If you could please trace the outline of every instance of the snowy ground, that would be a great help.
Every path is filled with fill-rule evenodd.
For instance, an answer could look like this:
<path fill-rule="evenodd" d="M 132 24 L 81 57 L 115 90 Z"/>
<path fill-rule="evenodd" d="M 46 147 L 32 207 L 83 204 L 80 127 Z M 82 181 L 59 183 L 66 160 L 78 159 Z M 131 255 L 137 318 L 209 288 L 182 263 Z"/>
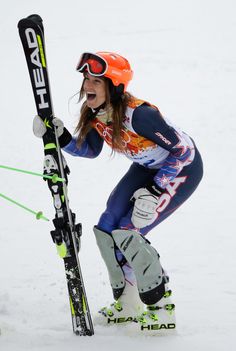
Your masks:
<path fill-rule="evenodd" d="M 180 126 L 194 138 L 203 156 L 205 167 L 205 177 L 197 192 L 175 215 L 150 234 L 149 238 L 160 253 L 164 267 L 168 270 L 177 310 L 178 333 L 174 336 L 162 337 L 126 336 L 124 328 L 95 328 L 95 335 L 91 338 L 76 337 L 72 333 L 67 294 L 62 261 L 58 257 L 49 233 L 52 224 L 41 221 L 36 221 L 34 217 L 0 198 L 1 213 L 0 254 L 0 351 L 42 350 L 46 351 L 111 349 L 130 348 L 137 350 L 156 348 L 161 350 L 203 351 L 211 349 L 232 351 L 235 343 L 236 308 L 234 202 L 235 193 L 234 184 L 229 182 L 235 171 L 235 109 L 236 53 L 235 44 L 236 24 L 234 0 L 182 0 L 110 1 L 100 0 L 59 2 L 54 0 L 9 0 L 1 5 L 0 22 L 1 62 L 0 66 L 1 88 L 1 150 L 0 164 L 41 172 L 43 158 L 42 143 L 32 135 L 31 126 L 35 108 L 23 52 L 17 30 L 18 20 L 32 13 L 39 13 L 44 20 L 47 44 L 47 52 L 55 110 L 56 114 L 64 120 L 71 132 L 76 124 L 76 117 L 68 112 L 68 99 L 80 88 L 81 78 L 74 70 L 81 51 L 115 50 L 128 57 L 135 71 L 134 79 L 130 87 L 131 92 L 158 105 L 163 113 Z M 67 157 L 71 172 L 69 188 L 70 203 L 84 229 L 81 256 L 81 261 L 90 307 L 93 313 L 111 300 L 107 274 L 95 243 L 92 228 L 104 208 L 107 196 L 129 166 L 129 161 L 119 156 L 110 159 L 108 149 L 104 148 L 102 156 L 92 161 Z M 21 202 L 37 211 L 41 210 L 51 219 L 54 215 L 49 191 L 41 179 L 0 170 L 1 182 L 0 192 Z M 76 107 L 73 103 L 71 107 L 73 113 Z"/>

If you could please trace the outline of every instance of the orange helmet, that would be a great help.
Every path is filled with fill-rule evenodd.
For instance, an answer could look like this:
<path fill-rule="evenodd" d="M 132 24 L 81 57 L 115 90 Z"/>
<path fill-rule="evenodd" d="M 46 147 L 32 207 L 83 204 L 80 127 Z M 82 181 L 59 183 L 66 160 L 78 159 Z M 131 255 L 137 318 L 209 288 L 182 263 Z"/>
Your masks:
<path fill-rule="evenodd" d="M 130 82 L 133 76 L 133 72 L 127 59 L 126 59 L 118 54 L 111 52 L 98 52 L 94 54 L 92 53 L 83 53 L 76 68 L 80 72 L 88 71 L 88 73 L 94 76 L 103 76 L 109 78 L 112 82 L 115 87 L 118 87 L 121 83 L 123 86 L 123 91 L 126 91 L 128 83 Z"/>

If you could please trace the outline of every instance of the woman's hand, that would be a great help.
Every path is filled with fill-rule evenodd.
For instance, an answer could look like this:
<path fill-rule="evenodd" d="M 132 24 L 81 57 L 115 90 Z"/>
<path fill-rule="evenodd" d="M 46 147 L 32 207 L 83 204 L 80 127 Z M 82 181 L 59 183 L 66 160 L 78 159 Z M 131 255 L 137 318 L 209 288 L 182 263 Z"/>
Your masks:
<path fill-rule="evenodd" d="M 68 130 L 64 127 L 64 125 L 63 121 L 58 118 L 54 117 L 52 121 L 52 124 L 56 127 L 57 135 L 59 139 L 59 143 L 62 148 L 69 144 L 72 138 L 72 136 Z M 42 138 L 46 132 L 47 128 L 44 122 L 40 117 L 36 115 L 33 120 L 33 132 L 36 137 Z"/>

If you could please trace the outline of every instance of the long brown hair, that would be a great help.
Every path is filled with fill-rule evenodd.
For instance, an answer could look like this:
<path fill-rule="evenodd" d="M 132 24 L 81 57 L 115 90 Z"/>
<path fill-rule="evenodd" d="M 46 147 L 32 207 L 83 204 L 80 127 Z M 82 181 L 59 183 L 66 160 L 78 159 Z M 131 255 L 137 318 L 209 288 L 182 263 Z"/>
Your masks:
<path fill-rule="evenodd" d="M 122 123 L 124 119 L 125 115 L 125 111 L 127 107 L 129 102 L 131 102 L 134 98 L 130 93 L 126 92 L 122 94 L 118 101 L 112 102 L 111 99 L 109 85 L 109 80 L 106 78 L 101 78 L 105 80 L 106 100 L 106 105 L 105 109 L 111 106 L 112 107 L 111 111 L 112 127 L 113 131 L 112 136 L 112 151 L 122 152 L 124 148 L 122 144 Z M 82 144 L 85 139 L 87 134 L 92 128 L 91 109 L 87 105 L 85 101 L 82 105 L 80 112 L 80 118 L 75 130 L 76 134 L 78 132 L 77 143 L 78 148 Z M 79 102 L 84 98 L 85 94 L 84 88 L 83 88 L 85 80 L 83 80 L 79 96 Z"/>

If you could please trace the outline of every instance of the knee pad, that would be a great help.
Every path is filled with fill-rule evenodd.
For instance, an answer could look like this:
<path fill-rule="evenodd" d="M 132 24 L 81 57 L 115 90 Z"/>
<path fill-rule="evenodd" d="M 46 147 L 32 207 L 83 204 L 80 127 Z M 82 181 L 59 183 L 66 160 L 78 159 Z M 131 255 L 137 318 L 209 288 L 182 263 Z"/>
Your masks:
<path fill-rule="evenodd" d="M 163 297 L 165 292 L 163 272 L 159 259 L 159 256 L 157 252 L 150 244 L 147 240 L 138 233 L 134 231 L 130 230 L 123 230 L 120 229 L 112 231 L 112 236 L 115 243 L 122 253 L 134 271 L 137 282 L 138 289 L 140 298 L 145 304 L 149 305 L 153 304 L 157 302 Z"/>
<path fill-rule="evenodd" d="M 113 239 L 111 235 L 101 230 L 94 226 L 94 231 L 97 243 L 102 257 L 106 265 L 108 272 L 111 285 L 112 286 L 114 299 L 117 300 L 122 294 L 125 287 L 125 277 L 120 265 L 117 260 L 115 253 L 115 244 Z"/>

